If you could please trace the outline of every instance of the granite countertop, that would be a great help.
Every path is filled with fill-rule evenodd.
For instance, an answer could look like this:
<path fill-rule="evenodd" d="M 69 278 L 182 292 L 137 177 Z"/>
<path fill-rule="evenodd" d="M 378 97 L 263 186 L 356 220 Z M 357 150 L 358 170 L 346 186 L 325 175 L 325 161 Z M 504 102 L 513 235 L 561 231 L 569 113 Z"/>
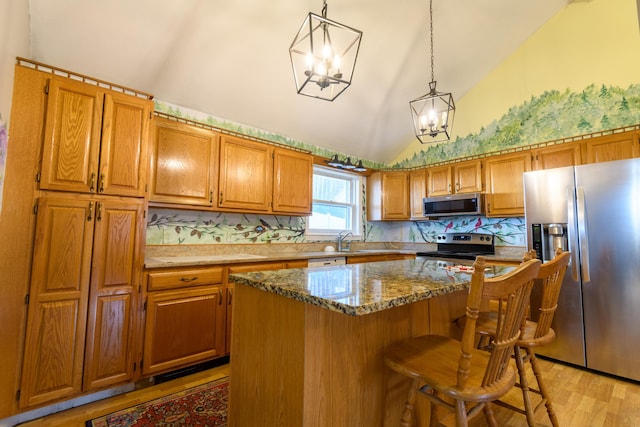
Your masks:
<path fill-rule="evenodd" d="M 451 269 L 456 264 L 429 258 L 417 258 L 409 260 L 354 264 L 335 266 L 279 270 L 231 274 L 230 279 L 237 283 L 246 285 L 338 312 L 350 315 L 363 315 L 465 289 L 470 285 L 471 273 Z M 487 265 L 485 272 L 487 277 L 504 274 L 514 268 L 509 266 Z M 471 261 L 459 263 L 471 266 Z"/>
<path fill-rule="evenodd" d="M 292 252 L 286 251 L 267 254 L 235 253 L 194 255 L 174 255 L 152 256 L 146 257 L 144 267 L 148 269 L 160 268 L 217 265 L 226 264 L 233 264 L 253 262 L 266 262 L 329 258 L 351 257 L 358 256 L 393 254 L 402 254 L 415 255 L 417 251 L 413 250 L 391 249 L 368 249 L 364 250 L 344 251 L 306 251 Z M 488 255 L 485 257 L 488 263 L 510 263 L 517 264 L 522 260 L 509 255 L 497 255 Z"/>
<path fill-rule="evenodd" d="M 271 253 L 266 255 L 243 253 L 200 255 L 155 256 L 145 257 L 145 268 L 161 268 L 191 266 L 200 266 L 222 264 L 229 264 L 253 262 L 266 262 L 290 260 L 298 260 L 324 258 L 333 258 L 359 256 L 393 254 L 404 254 L 415 255 L 416 250 L 384 249 L 370 249 L 366 250 L 342 251 L 308 251 L 292 252 L 286 251 Z"/>

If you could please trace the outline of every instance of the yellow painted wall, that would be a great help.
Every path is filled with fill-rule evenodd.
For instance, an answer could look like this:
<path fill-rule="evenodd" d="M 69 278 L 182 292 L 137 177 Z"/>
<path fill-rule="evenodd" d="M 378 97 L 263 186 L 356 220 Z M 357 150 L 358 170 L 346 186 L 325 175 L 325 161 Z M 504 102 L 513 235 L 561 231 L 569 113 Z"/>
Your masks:
<path fill-rule="evenodd" d="M 571 3 L 543 26 L 526 42 L 476 86 L 460 99 L 454 98 L 456 102 L 456 114 L 452 140 L 478 132 L 482 127 L 501 117 L 511 108 L 547 90 L 569 90 L 579 92 L 590 84 L 619 86 L 625 88 L 632 84 L 640 83 L 640 30 L 638 12 L 640 0 L 588 0 Z M 409 158 L 426 147 L 416 140 L 408 142 L 406 149 L 391 163 L 397 163 Z"/>
<path fill-rule="evenodd" d="M 14 66 L 16 62 L 16 56 L 28 57 L 30 49 L 29 30 L 29 1 L 0 1 L 0 111 L 3 121 L 8 122 L 10 111 L 13 88 Z"/>

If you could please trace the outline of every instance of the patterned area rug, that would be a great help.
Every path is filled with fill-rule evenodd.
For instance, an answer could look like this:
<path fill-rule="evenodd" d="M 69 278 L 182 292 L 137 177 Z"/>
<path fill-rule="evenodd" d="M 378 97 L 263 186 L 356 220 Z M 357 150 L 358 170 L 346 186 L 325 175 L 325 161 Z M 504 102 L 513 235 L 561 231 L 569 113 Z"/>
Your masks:
<path fill-rule="evenodd" d="M 227 423 L 228 385 L 228 376 L 219 380 L 214 381 L 164 397 L 87 421 L 85 427 L 104 427 L 181 426 L 204 427 L 225 427 Z"/>

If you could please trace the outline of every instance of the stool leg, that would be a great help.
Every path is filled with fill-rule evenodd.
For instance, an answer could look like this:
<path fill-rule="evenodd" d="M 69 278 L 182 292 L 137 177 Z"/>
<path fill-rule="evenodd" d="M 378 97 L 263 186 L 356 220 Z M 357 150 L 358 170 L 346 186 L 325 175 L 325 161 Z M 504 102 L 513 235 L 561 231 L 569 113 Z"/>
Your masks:
<path fill-rule="evenodd" d="M 487 423 L 490 427 L 498 427 L 498 424 L 494 413 L 492 409 L 492 405 L 490 402 L 486 402 L 482 412 L 484 412 Z"/>
<path fill-rule="evenodd" d="M 468 427 L 468 423 L 465 402 L 461 400 L 455 400 L 455 411 L 456 423 L 456 427 Z"/>
<path fill-rule="evenodd" d="M 558 427 L 559 423 L 551 402 L 551 400 L 546 387 L 542 379 L 541 372 L 537 363 L 537 359 L 533 350 L 527 347 L 527 352 L 529 356 L 530 361 L 536 380 L 538 384 L 538 388 L 543 399 L 544 399 L 549 418 L 551 422 L 554 427 Z"/>
<path fill-rule="evenodd" d="M 400 427 L 412 427 L 414 424 L 414 407 L 419 381 L 418 379 L 413 379 L 410 388 L 402 415 L 400 421 Z"/>
<path fill-rule="evenodd" d="M 524 404 L 525 412 L 527 420 L 528 426 L 532 427 L 536 425 L 534 418 L 534 408 L 531 401 L 530 392 L 526 376 L 526 372 L 523 358 L 522 354 L 522 350 L 517 344 L 514 348 L 514 353 L 516 364 L 520 379 L 520 387 L 522 392 Z M 525 350 L 529 353 L 529 348 Z"/>

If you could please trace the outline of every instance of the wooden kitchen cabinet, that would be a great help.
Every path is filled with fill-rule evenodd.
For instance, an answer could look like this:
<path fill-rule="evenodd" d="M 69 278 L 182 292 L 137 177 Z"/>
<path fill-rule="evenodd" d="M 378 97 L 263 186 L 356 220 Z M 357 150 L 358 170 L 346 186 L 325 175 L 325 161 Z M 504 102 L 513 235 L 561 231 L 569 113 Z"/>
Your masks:
<path fill-rule="evenodd" d="M 38 208 L 27 326 L 19 407 L 27 407 L 74 396 L 84 391 L 89 391 L 132 380 L 134 376 L 134 315 L 140 270 L 144 221 L 144 200 L 60 193 L 43 195 L 38 201 Z"/>
<path fill-rule="evenodd" d="M 313 156 L 308 153 L 275 147 L 273 157 L 273 202 L 272 211 L 275 213 L 288 213 L 296 215 L 311 215 L 312 205 Z"/>
<path fill-rule="evenodd" d="M 373 172 L 367 179 L 367 214 L 368 220 L 408 220 L 410 217 L 410 209 L 409 178 L 408 173 L 404 171 L 398 172 Z"/>
<path fill-rule="evenodd" d="M 427 192 L 428 196 L 443 196 L 455 194 L 479 192 L 483 191 L 482 170 L 482 164 L 480 160 L 472 160 L 463 162 L 430 168 L 428 169 L 427 186 Z"/>
<path fill-rule="evenodd" d="M 428 196 L 437 196 L 453 194 L 452 178 L 453 179 L 452 169 L 450 165 L 445 166 L 434 167 L 428 169 L 427 186 L 427 192 Z"/>
<path fill-rule="evenodd" d="M 522 152 L 522 153 L 502 155 L 498 156 L 490 157 L 486 159 L 485 168 L 486 193 L 485 197 L 486 207 L 486 217 L 492 217 L 524 216 L 524 198 L 523 175 L 524 172 L 531 170 L 531 158 L 529 152 Z"/>
<path fill-rule="evenodd" d="M 410 217 L 413 219 L 422 219 L 424 216 L 423 198 L 427 196 L 427 169 L 421 169 L 417 170 L 409 171 L 410 202 Z"/>
<path fill-rule="evenodd" d="M 273 161 L 272 157 L 273 147 L 269 145 L 232 136 L 222 135 L 220 143 L 220 166 L 218 207 L 248 212 L 269 212 L 271 207 L 273 177 Z"/>
<path fill-rule="evenodd" d="M 174 279 L 175 287 L 169 290 L 148 292 L 145 307 L 145 330 L 142 373 L 146 376 L 174 370 L 225 355 L 226 303 L 225 289 L 221 275 L 218 283 L 212 283 L 199 277 L 200 273 L 207 274 L 207 269 L 202 270 L 176 271 L 172 273 Z M 151 272 L 147 277 L 152 278 L 155 273 Z M 203 283 L 195 284 L 202 279 Z"/>
<path fill-rule="evenodd" d="M 617 134 L 609 135 L 588 139 L 583 142 L 585 149 L 585 163 L 595 163 L 640 157 L 639 135 L 638 131 L 633 131 Z"/>
<path fill-rule="evenodd" d="M 154 120 L 154 127 L 151 157 L 150 178 L 151 184 L 149 200 L 153 205 L 164 204 L 192 205 L 212 208 L 217 202 L 217 192 L 219 135 L 211 130 L 198 127 L 156 116 Z"/>
<path fill-rule="evenodd" d="M 483 191 L 482 164 L 481 160 L 474 160 L 453 164 L 454 190 L 456 194 L 479 192 Z"/>
<path fill-rule="evenodd" d="M 307 215 L 311 214 L 313 166 L 313 156 L 307 152 L 279 147 L 231 135 L 221 134 L 212 128 L 192 122 L 175 120 L 157 114 L 154 120 L 150 168 L 151 187 L 149 199 L 152 206 L 250 213 L 264 213 L 298 215 Z"/>
<path fill-rule="evenodd" d="M 41 189 L 140 197 L 145 197 L 147 183 L 147 164 L 148 140 L 153 104 L 152 100 L 124 94 L 93 85 L 58 76 L 52 74 L 48 86 L 47 111 L 45 121 L 43 157 L 40 184 Z"/>
<path fill-rule="evenodd" d="M 532 150 L 531 154 L 532 162 L 532 170 L 538 170 L 549 169 L 568 166 L 576 166 L 581 164 L 581 144 L 576 142 L 577 143 L 567 143 L 549 146 Z"/>

